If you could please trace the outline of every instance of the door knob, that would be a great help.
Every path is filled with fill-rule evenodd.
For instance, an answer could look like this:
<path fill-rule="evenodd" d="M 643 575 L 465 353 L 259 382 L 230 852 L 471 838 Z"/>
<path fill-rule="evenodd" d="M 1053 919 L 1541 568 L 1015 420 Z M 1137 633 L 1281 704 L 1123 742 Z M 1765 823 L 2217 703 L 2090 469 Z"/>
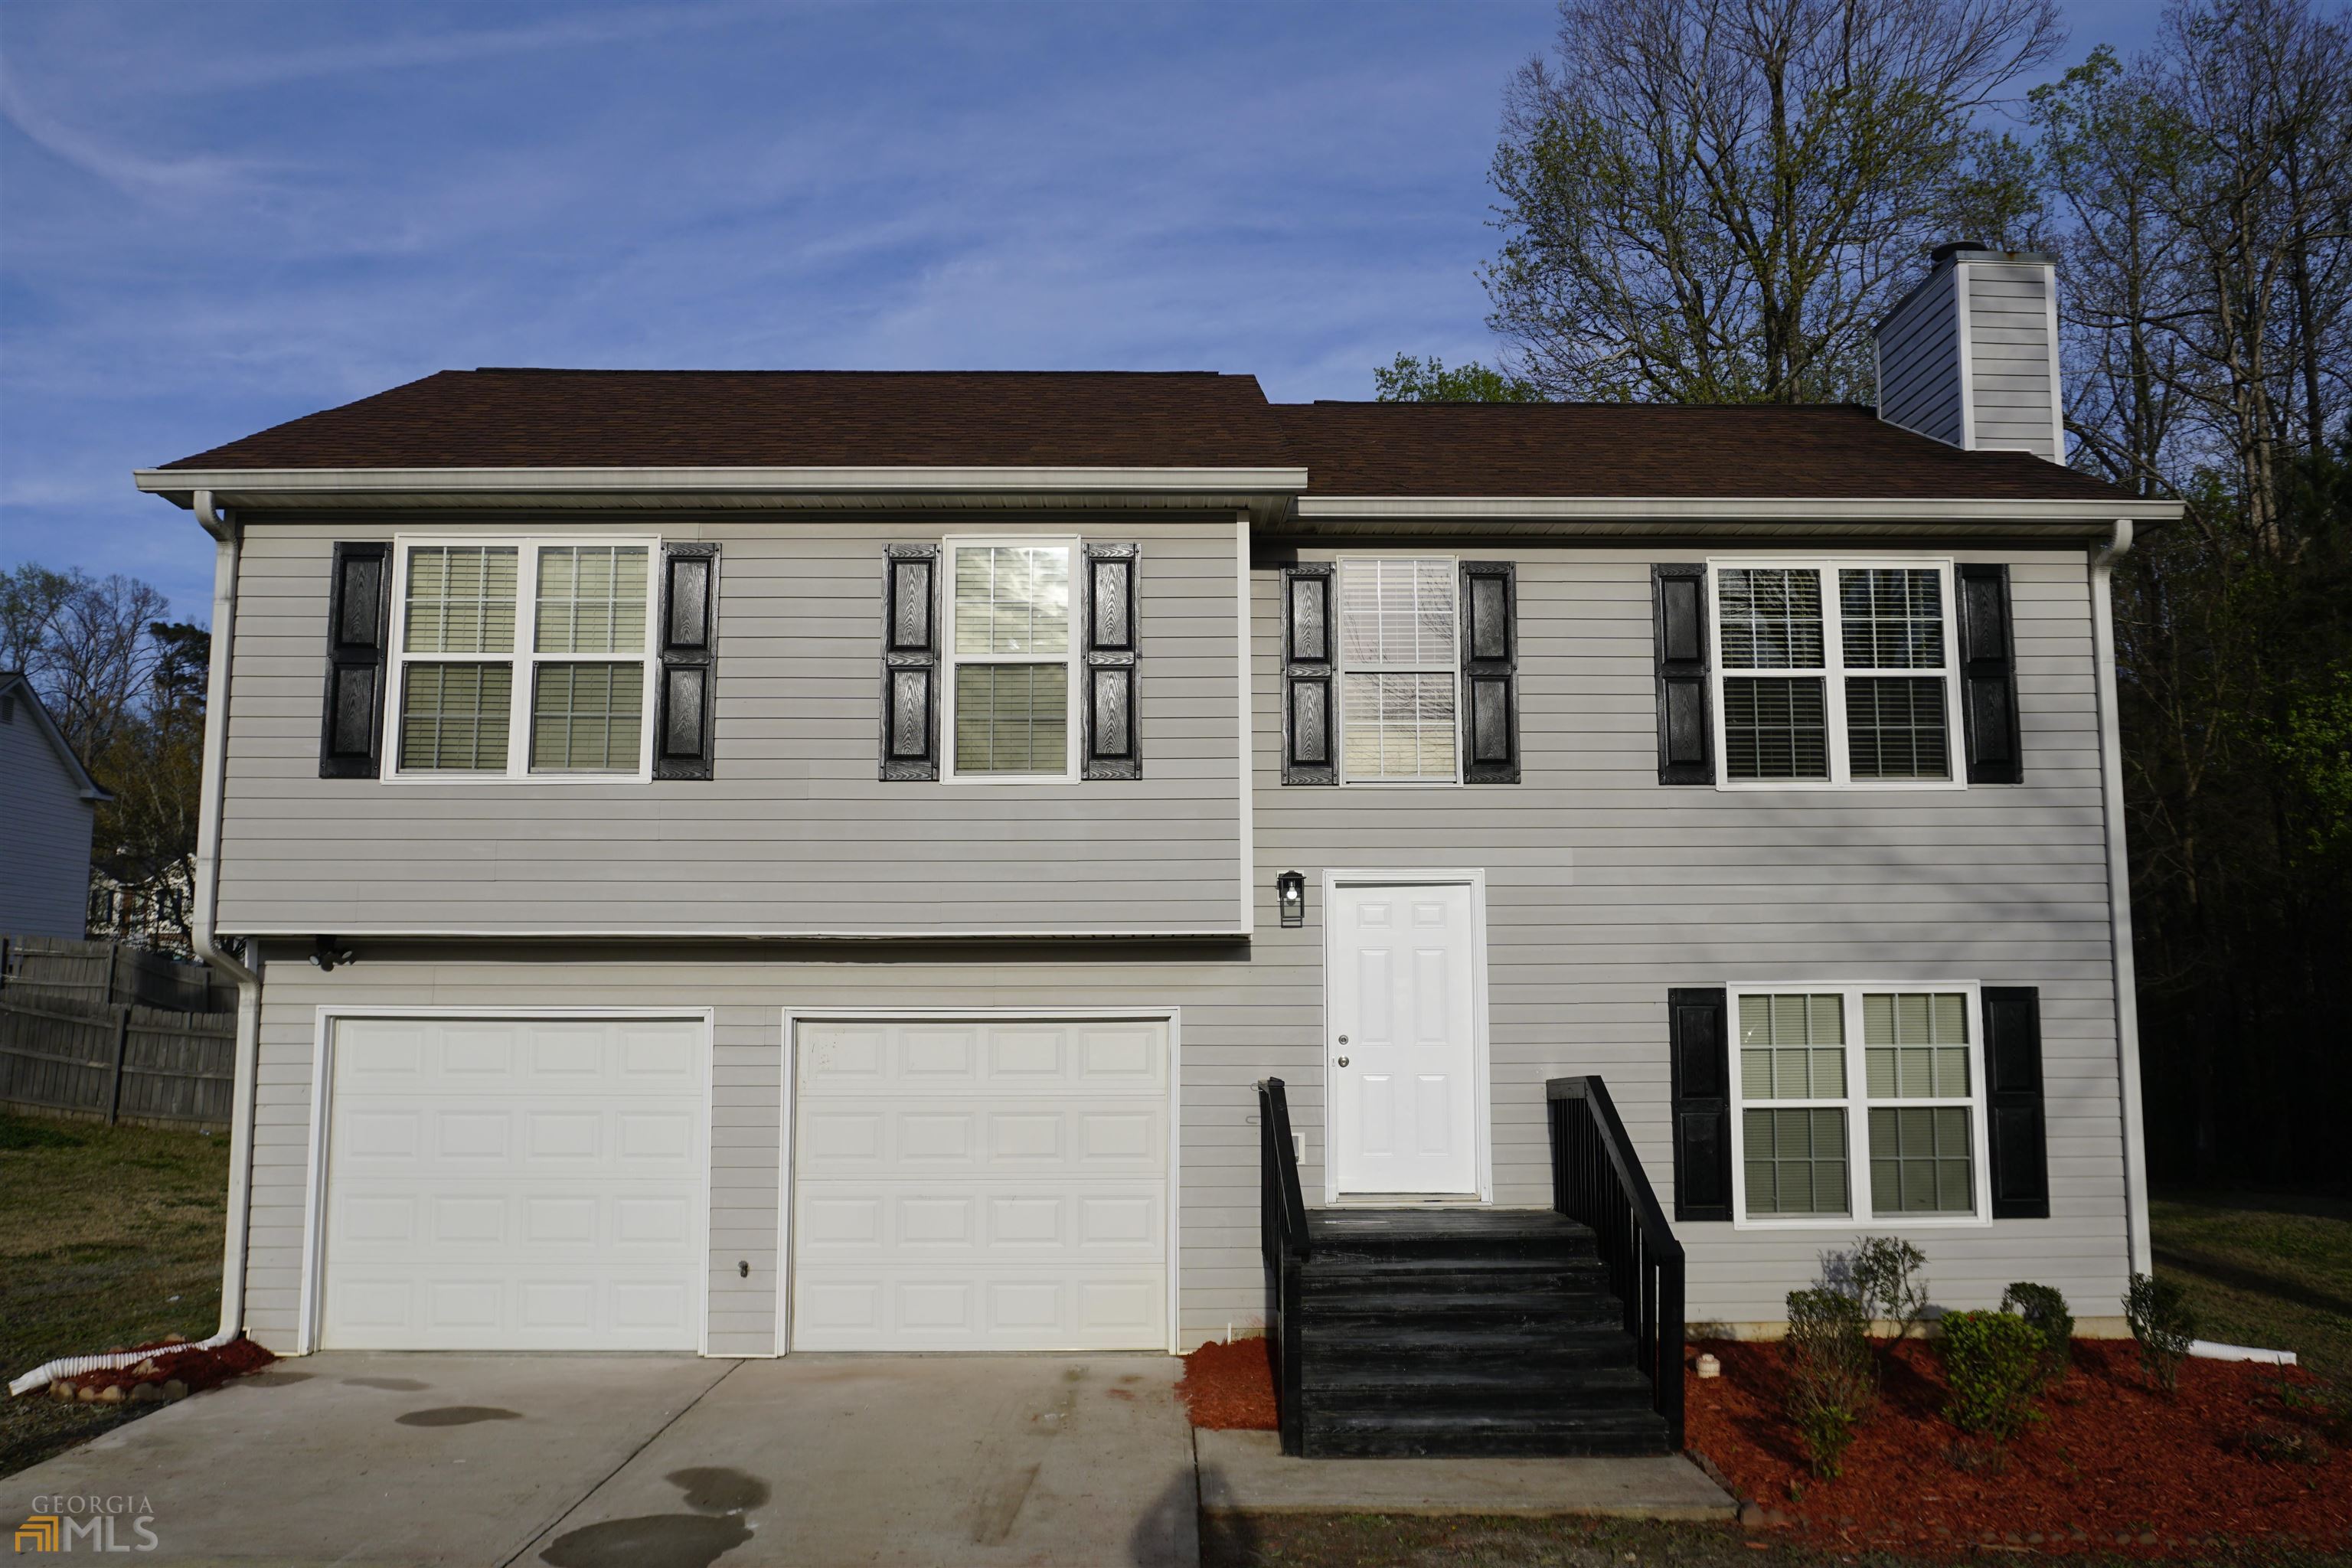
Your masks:
<path fill-rule="evenodd" d="M 1344 1068 L 1349 1065 L 1349 1058 L 1344 1056 L 1338 1058 L 1337 1065 Z"/>

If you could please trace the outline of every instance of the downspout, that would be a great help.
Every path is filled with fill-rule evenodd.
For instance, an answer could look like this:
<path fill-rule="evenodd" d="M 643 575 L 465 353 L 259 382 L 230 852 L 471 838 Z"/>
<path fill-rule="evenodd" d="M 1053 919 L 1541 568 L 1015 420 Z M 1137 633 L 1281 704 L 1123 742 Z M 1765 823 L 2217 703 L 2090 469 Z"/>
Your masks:
<path fill-rule="evenodd" d="M 2116 997 L 2118 1063 L 2125 1163 L 2128 1265 L 2136 1274 L 2153 1271 L 2127 856 L 2111 581 L 2115 563 L 2132 547 L 2133 520 L 2116 518 L 2110 540 L 2091 552 L 2090 577 L 2102 783 L 2110 908 L 2112 983 Z"/>
<path fill-rule="evenodd" d="M 242 1333 L 246 1254 L 249 1229 L 250 1175 L 261 979 L 257 952 L 251 965 L 223 951 L 215 942 L 215 922 L 225 760 L 241 531 L 233 517 L 216 510 L 211 490 L 196 490 L 192 505 L 197 519 L 217 541 L 205 731 L 191 930 L 192 946 L 197 956 L 226 972 L 236 984 L 238 999 L 221 1314 L 217 1331 L 206 1340 L 164 1349 L 59 1358 L 11 1381 L 9 1393 L 18 1395 L 60 1379 L 168 1356 L 184 1349 L 216 1349 Z"/>

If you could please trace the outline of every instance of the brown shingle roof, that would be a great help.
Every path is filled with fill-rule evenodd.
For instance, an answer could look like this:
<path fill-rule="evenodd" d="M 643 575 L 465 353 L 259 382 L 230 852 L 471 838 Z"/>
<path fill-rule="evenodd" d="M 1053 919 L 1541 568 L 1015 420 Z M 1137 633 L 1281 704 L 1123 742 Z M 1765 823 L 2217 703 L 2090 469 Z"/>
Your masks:
<path fill-rule="evenodd" d="M 2110 486 L 2022 453 L 1964 452 L 1885 424 L 1856 405 L 1745 407 L 1546 404 L 1267 403 L 1255 377 L 1210 373 L 610 371 L 488 369 L 445 372 L 166 464 L 168 469 L 533 468 L 946 467 L 1307 468 L 1310 496 L 2095 500 L 2124 499 Z"/>
<path fill-rule="evenodd" d="M 447 371 L 260 432 L 165 466 L 174 469 L 628 467 L 1275 467 L 1288 461 L 1255 377 L 1202 373 L 939 373 L 520 370 Z"/>
<path fill-rule="evenodd" d="M 1297 461 L 1306 464 L 1316 497 L 1664 497 L 1682 499 L 2104 500 L 2120 495 L 2105 483 L 2021 452 L 1966 452 L 1883 422 L 1867 407 L 1847 405 L 1736 406 L 1562 404 L 1490 405 L 1321 402 L 1275 406 Z"/>

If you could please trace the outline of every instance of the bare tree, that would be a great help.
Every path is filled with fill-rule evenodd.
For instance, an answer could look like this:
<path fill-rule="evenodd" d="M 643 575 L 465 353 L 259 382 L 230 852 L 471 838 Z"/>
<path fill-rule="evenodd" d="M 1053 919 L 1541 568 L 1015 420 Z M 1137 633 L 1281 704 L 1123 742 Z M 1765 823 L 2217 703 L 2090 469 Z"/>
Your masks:
<path fill-rule="evenodd" d="M 29 563 L 0 577 L 0 667 L 24 670 L 76 751 L 86 759 L 108 746 L 133 712 L 166 650 L 149 632 L 169 605 L 166 595 L 144 582 L 117 574 L 97 581 L 78 571 L 60 573 Z"/>
<path fill-rule="evenodd" d="M 1495 329 L 1514 345 L 1514 369 L 1554 395 L 1696 402 L 1788 402 L 1868 395 L 1871 330 L 1954 223 L 1971 217 L 1990 232 L 2015 222 L 2019 148 L 1972 128 L 1970 116 L 2063 40 L 2053 0 L 1562 0 L 1555 58 L 1525 65 L 1507 93 L 1504 136 L 1490 170 L 1505 245 L 1486 274 Z"/>

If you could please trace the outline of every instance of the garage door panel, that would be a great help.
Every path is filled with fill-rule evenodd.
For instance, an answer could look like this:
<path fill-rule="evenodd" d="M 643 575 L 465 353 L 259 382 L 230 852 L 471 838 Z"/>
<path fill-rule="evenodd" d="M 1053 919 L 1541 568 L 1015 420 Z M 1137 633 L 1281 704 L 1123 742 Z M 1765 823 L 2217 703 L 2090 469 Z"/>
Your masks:
<path fill-rule="evenodd" d="M 1169 1066 L 1166 1026 L 1160 1023 L 928 1020 L 896 1024 L 802 1024 L 796 1041 L 799 1094 L 794 1143 L 792 1341 L 795 1349 L 946 1351 L 1161 1348 L 1167 1342 Z"/>
<path fill-rule="evenodd" d="M 338 1026 L 330 1117 L 321 1341 L 328 1347 L 395 1349 L 693 1349 L 700 1340 L 696 1308 L 707 1263 L 698 1237 L 705 1159 L 702 1027 L 689 1022 L 570 1020 L 349 1020 Z"/>

